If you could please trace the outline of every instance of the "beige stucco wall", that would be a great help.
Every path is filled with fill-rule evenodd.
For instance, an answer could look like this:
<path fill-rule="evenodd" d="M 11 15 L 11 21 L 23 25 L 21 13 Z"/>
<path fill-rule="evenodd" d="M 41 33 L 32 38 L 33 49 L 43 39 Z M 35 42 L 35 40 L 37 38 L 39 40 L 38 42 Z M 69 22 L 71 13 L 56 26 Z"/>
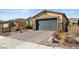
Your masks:
<path fill-rule="evenodd" d="M 62 18 L 64 26 L 62 24 L 62 29 L 65 30 L 66 30 L 66 25 L 65 25 L 67 21 L 67 20 L 63 15 Z"/>
<path fill-rule="evenodd" d="M 28 21 L 24 21 L 26 22 L 26 26 L 28 26 L 29 22 L 28 24 Z"/>
<path fill-rule="evenodd" d="M 35 17 L 35 19 L 39 19 L 50 18 L 54 18 L 52 17 L 56 18 L 54 17 L 60 17 L 60 19 L 62 19 L 62 15 L 57 14 L 53 13 L 47 13 L 45 14 L 43 13 Z"/>

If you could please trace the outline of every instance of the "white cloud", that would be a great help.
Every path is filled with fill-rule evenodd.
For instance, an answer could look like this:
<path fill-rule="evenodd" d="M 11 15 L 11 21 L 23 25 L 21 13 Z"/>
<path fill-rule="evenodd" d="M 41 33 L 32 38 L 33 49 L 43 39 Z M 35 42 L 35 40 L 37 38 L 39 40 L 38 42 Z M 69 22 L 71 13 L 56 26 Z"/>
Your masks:
<path fill-rule="evenodd" d="M 74 10 L 68 10 L 64 12 L 71 14 L 77 12 Z"/>

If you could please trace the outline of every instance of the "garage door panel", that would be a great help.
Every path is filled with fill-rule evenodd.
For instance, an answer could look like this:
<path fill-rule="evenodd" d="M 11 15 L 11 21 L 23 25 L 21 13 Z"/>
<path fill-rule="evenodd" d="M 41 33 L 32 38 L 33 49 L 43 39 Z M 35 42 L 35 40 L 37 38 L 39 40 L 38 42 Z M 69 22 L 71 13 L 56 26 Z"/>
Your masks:
<path fill-rule="evenodd" d="M 38 26 L 37 26 L 39 30 L 48 30 L 53 31 L 51 30 L 56 30 L 57 24 L 57 20 L 56 19 L 52 19 L 50 20 L 38 20 L 37 22 Z"/>

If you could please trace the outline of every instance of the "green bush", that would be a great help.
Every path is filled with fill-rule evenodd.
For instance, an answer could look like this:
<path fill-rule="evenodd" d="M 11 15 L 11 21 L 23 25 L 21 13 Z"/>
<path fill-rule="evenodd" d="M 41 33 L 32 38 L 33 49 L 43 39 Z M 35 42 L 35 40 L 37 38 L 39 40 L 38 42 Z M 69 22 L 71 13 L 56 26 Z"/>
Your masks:
<path fill-rule="evenodd" d="M 32 26 L 26 26 L 26 29 L 32 29 Z"/>

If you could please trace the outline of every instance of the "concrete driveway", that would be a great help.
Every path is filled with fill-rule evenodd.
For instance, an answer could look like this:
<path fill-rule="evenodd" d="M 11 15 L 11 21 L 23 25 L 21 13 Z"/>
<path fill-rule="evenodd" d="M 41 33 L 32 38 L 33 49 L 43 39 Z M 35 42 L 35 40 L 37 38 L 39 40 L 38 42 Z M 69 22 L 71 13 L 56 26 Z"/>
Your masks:
<path fill-rule="evenodd" d="M 44 45 L 37 44 L 30 42 L 19 40 L 15 39 L 2 36 L 0 36 L 0 49 L 52 49 L 53 47 L 44 46 Z"/>
<path fill-rule="evenodd" d="M 50 46 L 52 45 L 51 40 L 48 39 L 51 37 L 51 36 L 53 32 L 54 31 L 24 31 L 23 33 L 17 32 L 18 33 L 13 33 L 13 35 L 9 36 L 8 37 L 20 40 L 25 41 L 31 42 L 43 45 Z"/>

